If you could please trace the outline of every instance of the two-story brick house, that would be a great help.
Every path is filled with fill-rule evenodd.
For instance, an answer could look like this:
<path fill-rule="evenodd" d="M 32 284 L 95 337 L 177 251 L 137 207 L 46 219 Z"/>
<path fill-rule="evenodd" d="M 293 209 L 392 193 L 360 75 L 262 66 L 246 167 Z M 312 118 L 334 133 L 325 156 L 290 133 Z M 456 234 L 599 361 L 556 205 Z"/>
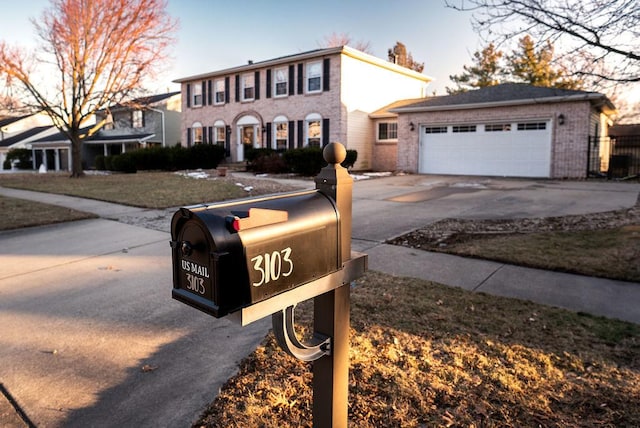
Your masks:
<path fill-rule="evenodd" d="M 182 100 L 182 144 L 186 146 L 203 143 L 224 145 L 231 162 L 244 161 L 244 144 L 277 149 L 286 149 L 313 146 L 321 147 L 335 140 L 358 152 L 357 169 L 372 169 L 373 146 L 378 131 L 368 115 L 395 100 L 426 97 L 426 85 L 431 81 L 429 77 L 346 46 L 315 50 L 240 66 L 174 80 L 181 84 Z M 396 138 L 397 128 L 390 123 L 384 135 Z"/>

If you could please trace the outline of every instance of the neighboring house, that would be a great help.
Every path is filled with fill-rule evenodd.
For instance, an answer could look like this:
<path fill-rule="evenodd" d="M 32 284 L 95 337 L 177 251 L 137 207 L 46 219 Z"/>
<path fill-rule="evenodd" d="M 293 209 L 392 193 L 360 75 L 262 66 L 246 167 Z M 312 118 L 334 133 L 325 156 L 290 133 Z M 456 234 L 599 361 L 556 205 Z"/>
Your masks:
<path fill-rule="evenodd" d="M 139 98 L 129 103 L 118 105 L 96 112 L 94 123 L 106 122 L 100 130 L 83 142 L 83 168 L 87 169 L 95 166 L 95 158 L 99 155 L 113 155 L 151 146 L 167 146 L 180 144 L 180 119 L 181 99 L 180 92 L 170 92 L 163 94 Z M 64 169 L 68 169 L 71 161 L 69 150 L 70 142 L 62 132 L 57 133 L 37 140 L 30 144 L 34 154 L 34 158 L 37 166 L 43 163 L 50 169 L 58 169 L 57 165 L 65 165 Z M 65 156 L 69 158 L 63 162 L 58 160 Z M 81 132 L 89 132 L 90 125 Z"/>
<path fill-rule="evenodd" d="M 417 173 L 440 174 L 559 178 L 584 178 L 588 175 L 590 151 L 596 150 L 595 155 L 600 157 L 600 168 L 606 170 L 609 157 L 608 148 L 602 146 L 593 148 L 589 145 L 590 138 L 608 136 L 609 116 L 615 112 L 615 107 L 605 95 L 593 92 L 537 87 L 524 84 L 503 84 L 447 96 L 438 96 L 401 106 L 390 105 L 387 112 L 398 116 L 397 170 Z"/>
<path fill-rule="evenodd" d="M 9 149 L 27 148 L 27 143 L 33 140 L 49 134 L 53 132 L 50 119 L 45 113 L 37 113 L 18 116 L 9 116 L 0 118 L 0 167 L 1 169 Z"/>
<path fill-rule="evenodd" d="M 204 143 L 224 145 L 230 160 L 234 162 L 243 161 L 245 145 L 277 149 L 287 149 L 311 146 L 322 147 L 330 142 L 341 142 L 349 149 L 358 150 L 356 169 L 369 169 L 373 168 L 374 125 L 369 117 L 370 113 L 398 99 L 426 97 L 426 85 L 432 80 L 427 76 L 348 47 L 344 46 L 316 50 L 254 63 L 250 61 L 246 65 L 178 79 L 183 96 L 182 133 L 182 144 L 187 146 Z M 388 137 L 395 135 L 395 119 L 386 131 Z"/>

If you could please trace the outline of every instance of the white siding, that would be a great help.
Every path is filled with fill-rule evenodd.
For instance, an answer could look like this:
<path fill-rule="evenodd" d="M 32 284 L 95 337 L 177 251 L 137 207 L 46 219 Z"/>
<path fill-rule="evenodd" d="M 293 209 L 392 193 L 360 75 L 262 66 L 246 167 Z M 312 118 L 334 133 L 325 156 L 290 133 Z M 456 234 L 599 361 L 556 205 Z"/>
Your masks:
<path fill-rule="evenodd" d="M 422 98 L 426 94 L 427 78 L 419 79 L 366 62 L 342 54 L 341 67 L 341 102 L 346 111 L 347 119 L 347 135 L 346 148 L 358 150 L 358 160 L 354 169 L 370 169 L 373 149 L 374 122 L 369 119 L 368 114 L 400 99 L 417 98 Z"/>

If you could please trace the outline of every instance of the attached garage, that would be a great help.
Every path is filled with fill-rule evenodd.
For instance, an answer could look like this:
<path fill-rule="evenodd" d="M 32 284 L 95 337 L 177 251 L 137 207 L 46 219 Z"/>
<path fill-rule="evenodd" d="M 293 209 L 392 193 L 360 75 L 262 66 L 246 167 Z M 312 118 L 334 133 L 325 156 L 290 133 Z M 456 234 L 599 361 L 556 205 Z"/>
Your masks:
<path fill-rule="evenodd" d="M 537 87 L 524 84 L 502 84 L 494 86 L 446 96 L 437 96 L 399 106 L 388 106 L 387 114 L 397 114 L 397 170 L 416 173 L 544 178 L 585 178 L 588 174 L 589 157 L 593 155 L 589 143 L 590 139 L 606 136 L 611 122 L 609 118 L 615 111 L 615 107 L 605 95 L 593 92 Z M 595 153 L 601 157 L 607 154 Z"/>
<path fill-rule="evenodd" d="M 528 121 L 508 122 L 504 121 L 484 123 L 441 125 L 424 125 L 420 126 L 419 161 L 418 173 L 440 174 L 538 177 L 549 177 L 551 161 L 551 120 L 530 120 Z"/>

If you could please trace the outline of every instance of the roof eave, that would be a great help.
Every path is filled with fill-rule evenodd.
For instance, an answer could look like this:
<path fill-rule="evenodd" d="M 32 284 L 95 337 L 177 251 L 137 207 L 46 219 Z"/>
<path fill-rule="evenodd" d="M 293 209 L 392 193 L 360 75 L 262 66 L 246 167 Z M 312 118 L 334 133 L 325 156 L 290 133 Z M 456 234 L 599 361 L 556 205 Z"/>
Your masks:
<path fill-rule="evenodd" d="M 243 65 L 207 73 L 203 73 L 173 80 L 174 83 L 183 83 L 200 80 L 204 80 L 221 76 L 254 70 L 277 65 L 290 63 L 293 61 L 304 61 L 310 59 L 323 57 L 331 55 L 341 54 L 391 70 L 426 82 L 431 82 L 433 78 L 415 71 L 381 59 L 374 56 L 346 46 L 341 46 L 311 51 L 307 52 Z"/>
<path fill-rule="evenodd" d="M 442 111 L 463 110 L 481 108 L 503 107 L 524 105 L 568 102 L 585 101 L 590 101 L 593 105 L 593 101 L 602 101 L 609 106 L 614 107 L 605 95 L 597 93 L 588 93 L 586 94 L 580 94 L 565 96 L 560 96 L 540 98 L 533 98 L 488 102 L 472 103 L 435 106 L 411 106 L 395 108 L 389 110 L 390 112 L 401 113 L 425 112 L 434 111 Z"/>

